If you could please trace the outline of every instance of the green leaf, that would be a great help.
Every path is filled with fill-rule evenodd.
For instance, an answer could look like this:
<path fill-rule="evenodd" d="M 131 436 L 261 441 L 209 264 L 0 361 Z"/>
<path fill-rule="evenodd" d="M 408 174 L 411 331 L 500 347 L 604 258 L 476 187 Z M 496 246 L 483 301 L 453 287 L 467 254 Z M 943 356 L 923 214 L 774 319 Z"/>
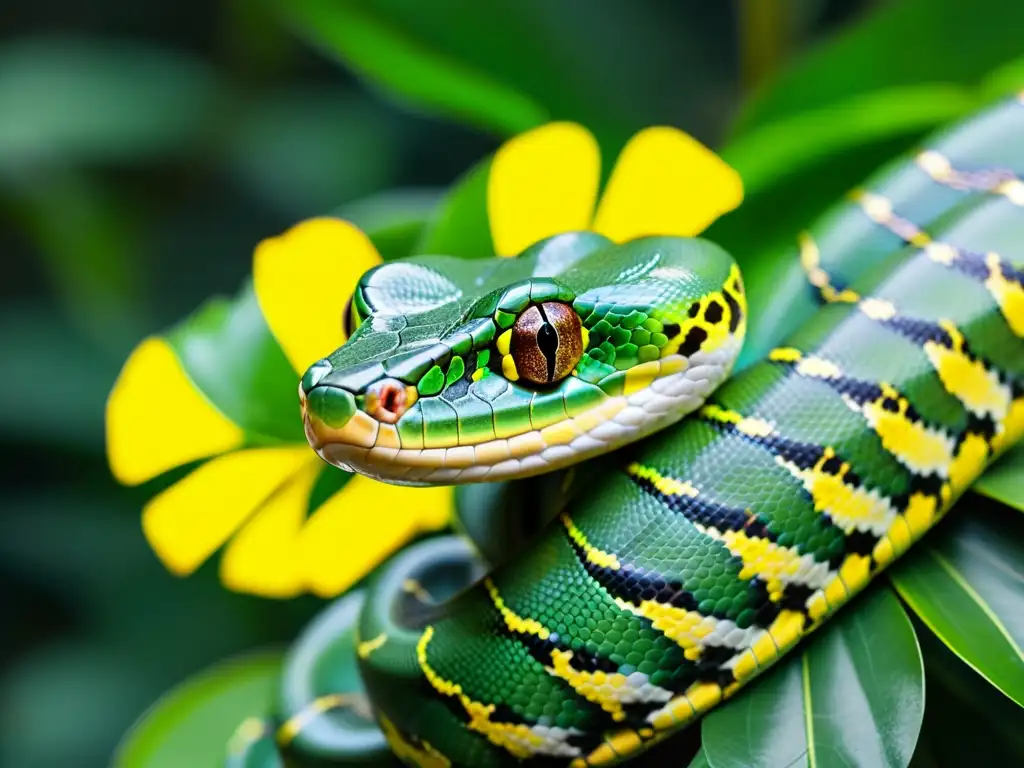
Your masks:
<path fill-rule="evenodd" d="M 970 14 L 964 14 L 961 0 L 899 0 L 879 5 L 859 23 L 846 27 L 798 57 L 747 104 L 736 127 L 741 133 L 810 110 L 820 110 L 831 104 L 885 88 L 930 83 L 973 85 L 998 65 L 1020 56 L 1019 30 L 1024 24 L 1024 5 L 996 0 L 979 0 L 971 5 Z"/>
<path fill-rule="evenodd" d="M 758 359 L 808 320 L 818 308 L 799 263 L 796 243 L 798 231 L 809 230 L 821 246 L 828 267 L 848 283 L 857 283 L 871 266 L 901 247 L 868 220 L 844 195 L 853 187 L 862 187 L 901 199 L 899 209 L 934 236 L 973 244 L 975 248 L 1005 252 L 1018 240 L 1012 219 L 1005 217 L 997 224 L 984 211 L 988 195 L 955 192 L 934 183 L 917 168 L 909 151 L 918 141 L 916 133 L 853 147 L 835 156 L 823 169 L 812 166 L 791 177 L 781 176 L 779 181 L 747 199 L 739 209 L 711 227 L 705 235 L 736 255 L 747 284 L 751 323 L 738 368 Z M 961 168 L 1014 167 L 1021 159 L 1021 144 L 1015 141 L 1024 119 L 1017 101 L 1004 100 L 927 136 L 922 144 L 948 156 Z M 764 168 L 780 172 L 770 161 Z"/>
<path fill-rule="evenodd" d="M 391 190 L 358 200 L 341 207 L 337 212 L 338 216 L 352 222 L 368 235 L 384 260 L 403 258 L 412 254 L 444 194 L 440 190 L 421 188 Z"/>
<path fill-rule="evenodd" d="M 304 442 L 296 392 L 299 377 L 291 367 L 263 319 L 251 283 L 247 283 L 233 299 L 213 299 L 173 329 L 167 337 L 195 385 L 221 412 L 244 429 L 252 442 L 280 441 Z"/>
<path fill-rule="evenodd" d="M 264 716 L 273 705 L 281 662 L 280 653 L 264 652 L 240 657 L 215 665 L 175 688 L 158 701 L 131 729 L 118 748 L 113 761 L 114 768 L 178 768 L 185 766 L 200 768 L 221 768 L 229 741 L 238 726 L 247 718 Z"/>
<path fill-rule="evenodd" d="M 915 135 L 962 116 L 979 104 L 971 90 L 960 86 L 925 83 L 884 89 L 851 97 L 815 110 L 803 111 L 746 133 L 721 150 L 722 157 L 738 171 L 743 179 L 745 195 L 754 195 L 778 183 L 779 179 L 802 171 L 852 147 L 901 135 Z"/>
<path fill-rule="evenodd" d="M 963 660 L 1011 699 L 1024 707 L 1024 570 L 1024 521 L 1017 515 L 1002 514 L 979 497 L 966 497 L 954 510 L 955 519 L 915 547 L 891 572 L 891 579 L 900 595 L 926 626 Z"/>
<path fill-rule="evenodd" d="M 1024 58 L 1018 58 L 1003 65 L 990 72 L 983 80 L 981 84 L 981 92 L 986 98 L 995 99 L 1019 94 L 1024 87 Z"/>
<path fill-rule="evenodd" d="M 710 763 L 705 752 L 702 748 L 694 757 L 689 764 L 689 768 L 710 768 Z"/>
<path fill-rule="evenodd" d="M 919 622 L 915 622 L 925 662 L 928 697 L 922 740 L 913 766 L 918 768 L 918 753 L 930 753 L 932 763 L 922 762 L 920 768 L 936 766 L 999 765 L 1024 765 L 1024 732 L 1020 729 L 1021 711 L 1019 706 L 1004 696 L 970 668 Z"/>
<path fill-rule="evenodd" d="M 487 188 L 491 162 L 489 157 L 463 175 L 442 201 L 416 248 L 418 253 L 439 253 L 467 258 L 477 258 L 494 256 L 494 249 L 487 209 Z"/>
<path fill-rule="evenodd" d="M 842 611 L 807 645 L 731 701 L 712 711 L 702 723 L 704 751 L 712 768 L 776 768 L 780 766 L 907 766 L 913 753 L 924 714 L 924 676 L 920 650 L 912 627 L 896 596 L 886 588 L 873 588 Z"/>
<path fill-rule="evenodd" d="M 57 36 L 19 40 L 0 48 L 0 162 L 0 174 L 29 173 L 42 164 L 133 161 L 179 151 L 188 143 L 200 137 L 221 90 L 211 71 L 185 54 L 160 48 L 153 44 Z"/>
<path fill-rule="evenodd" d="M 703 138 L 718 131 L 722 112 L 715 106 L 732 87 L 733 50 L 708 33 L 708 22 L 693 23 L 692 15 L 673 4 L 602 4 L 598 13 L 589 0 L 520 0 L 495 4 L 448 0 L 419 3 L 402 0 L 279 0 L 272 7 L 302 36 L 396 100 L 422 112 L 464 122 L 506 136 L 550 120 L 571 120 L 584 124 L 595 133 L 606 157 L 614 157 L 631 133 L 650 124 L 677 124 Z M 685 71 L 685 98 L 680 98 L 678 74 Z"/>
<path fill-rule="evenodd" d="M 352 95 L 337 87 L 291 86 L 287 90 L 266 92 L 242 109 L 232 133 L 224 143 L 224 152 L 229 168 L 246 190 L 250 190 L 290 217 L 302 218 L 327 212 L 341 200 L 350 200 L 393 185 L 398 180 L 400 156 L 396 131 L 381 106 L 366 95 Z"/>
<path fill-rule="evenodd" d="M 538 125 L 547 119 L 547 111 L 527 96 L 497 79 L 487 72 L 409 35 L 391 21 L 356 4 L 337 0 L 288 0 L 279 5 L 283 15 L 304 34 L 320 46 L 337 55 L 360 74 L 395 94 L 414 103 L 425 102 L 445 113 L 503 133 L 516 133 Z"/>
<path fill-rule="evenodd" d="M 981 478 L 974 483 L 972 490 L 1021 511 L 1024 511 L 1024 446 L 1019 445 L 1009 451 L 984 473 Z"/>

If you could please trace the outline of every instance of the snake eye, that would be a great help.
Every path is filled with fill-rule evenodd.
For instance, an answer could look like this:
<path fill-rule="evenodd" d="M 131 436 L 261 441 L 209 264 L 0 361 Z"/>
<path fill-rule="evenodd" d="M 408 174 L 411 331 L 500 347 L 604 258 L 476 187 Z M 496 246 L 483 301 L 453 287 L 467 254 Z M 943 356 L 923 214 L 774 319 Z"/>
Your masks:
<path fill-rule="evenodd" d="M 559 302 L 546 302 L 539 305 L 533 305 L 521 314 L 512 328 L 510 351 L 519 377 L 538 385 L 554 383 L 568 376 L 579 361 L 583 352 L 582 328 L 578 315 L 569 305 Z"/>
<path fill-rule="evenodd" d="M 403 383 L 394 379 L 383 379 L 370 386 L 366 392 L 363 404 L 363 409 L 368 415 L 381 422 L 389 424 L 395 424 L 401 417 L 415 402 L 417 398 L 417 392 L 415 387 L 408 387 Z"/>

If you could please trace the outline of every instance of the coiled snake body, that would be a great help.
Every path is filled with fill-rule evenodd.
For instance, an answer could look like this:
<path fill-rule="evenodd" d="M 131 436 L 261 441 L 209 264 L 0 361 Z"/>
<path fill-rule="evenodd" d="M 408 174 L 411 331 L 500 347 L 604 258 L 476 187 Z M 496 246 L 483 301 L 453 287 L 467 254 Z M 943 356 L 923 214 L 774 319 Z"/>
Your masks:
<path fill-rule="evenodd" d="M 258 766 L 283 750 L 296 760 L 356 762 L 389 749 L 411 766 L 500 766 L 526 760 L 576 766 L 613 764 L 635 756 L 733 695 L 829 618 L 932 527 L 990 462 L 1024 434 L 1024 233 L 1020 181 L 1000 168 L 997 136 L 1020 135 L 1024 107 L 1017 101 L 999 106 L 937 140 L 930 150 L 888 168 L 799 239 L 799 264 L 779 282 L 780 290 L 806 280 L 775 312 L 792 331 L 785 343 L 725 383 L 746 330 L 746 303 L 739 271 L 724 251 L 704 241 L 649 237 L 618 247 L 593 234 L 567 234 L 539 244 L 518 259 L 467 263 L 431 257 L 386 265 L 364 277 L 353 299 L 350 321 L 359 328 L 346 346 L 308 371 L 302 385 L 307 436 L 326 460 L 394 483 L 463 483 L 524 477 L 573 466 L 568 499 L 527 546 L 484 575 L 467 546 L 453 536 L 428 540 L 401 553 L 380 572 L 364 598 L 344 598 L 313 626 L 292 655 L 279 719 L 238 739 L 229 762 Z M 979 155 L 976 135 L 988 136 L 987 166 L 957 167 L 957 152 Z M 368 725 L 369 710 L 359 703 L 352 648 L 382 734 Z"/>

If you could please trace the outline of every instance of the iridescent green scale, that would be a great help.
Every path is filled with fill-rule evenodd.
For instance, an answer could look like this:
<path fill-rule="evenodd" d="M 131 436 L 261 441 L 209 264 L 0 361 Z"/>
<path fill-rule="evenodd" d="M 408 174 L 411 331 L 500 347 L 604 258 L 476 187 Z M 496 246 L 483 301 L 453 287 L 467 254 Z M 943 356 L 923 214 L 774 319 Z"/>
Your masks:
<path fill-rule="evenodd" d="M 423 766 L 500 766 L 533 759 L 546 764 L 609 765 L 628 759 L 693 722 L 770 667 L 850 600 L 927 531 L 994 458 L 1024 435 L 1024 211 L 997 188 L 954 185 L 927 170 L 940 155 L 956 170 L 1024 169 L 1024 105 L 1015 100 L 993 108 L 932 141 L 928 162 L 902 160 L 885 169 L 803 234 L 781 286 L 799 286 L 785 306 L 760 308 L 789 338 L 772 352 L 754 323 L 747 342 L 763 359 L 722 386 L 698 413 L 605 461 L 578 466 L 571 500 L 528 547 L 447 603 L 422 605 L 415 621 L 404 621 L 394 602 L 426 568 L 414 549 L 401 556 L 372 585 L 359 626 L 361 674 L 392 745 L 411 763 Z M 671 297 L 657 310 L 618 282 L 613 300 L 597 291 L 575 306 L 593 341 L 573 381 L 558 398 L 532 395 L 525 402 L 500 378 L 483 376 L 477 399 L 486 403 L 496 435 L 561 418 L 589 399 L 615 397 L 617 362 L 642 358 L 670 341 Z M 449 422 L 429 409 L 421 410 L 425 441 Z M 504 304 L 511 311 L 525 301 L 522 288 Z M 693 312 L 724 312 L 704 301 Z M 580 262 L 572 270 L 612 268 Z M 442 545 L 421 543 L 423 554 Z"/>

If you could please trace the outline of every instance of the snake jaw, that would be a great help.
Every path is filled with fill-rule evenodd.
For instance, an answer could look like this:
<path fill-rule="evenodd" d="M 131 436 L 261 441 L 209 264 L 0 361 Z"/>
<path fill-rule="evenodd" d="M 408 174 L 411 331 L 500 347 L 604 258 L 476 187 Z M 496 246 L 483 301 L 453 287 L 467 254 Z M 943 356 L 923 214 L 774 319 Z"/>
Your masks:
<path fill-rule="evenodd" d="M 686 357 L 675 354 L 649 365 L 655 371 L 621 394 L 609 397 L 543 429 L 528 428 L 511 436 L 438 447 L 403 446 L 393 425 L 378 421 L 358 408 L 342 426 L 330 426 L 307 407 L 304 413 L 308 440 L 325 462 L 396 485 L 462 484 L 520 478 L 556 470 L 605 453 L 653 433 L 673 423 L 702 405 L 707 396 L 728 377 L 743 339 L 734 335 L 719 347 Z"/>

